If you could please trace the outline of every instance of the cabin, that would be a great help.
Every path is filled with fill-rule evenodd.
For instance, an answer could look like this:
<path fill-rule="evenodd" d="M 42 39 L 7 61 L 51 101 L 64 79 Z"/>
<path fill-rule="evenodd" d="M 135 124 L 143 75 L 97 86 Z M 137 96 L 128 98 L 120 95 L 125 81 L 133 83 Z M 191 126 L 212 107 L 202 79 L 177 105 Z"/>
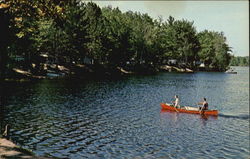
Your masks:
<path fill-rule="evenodd" d="M 170 65 L 176 65 L 177 64 L 177 60 L 175 59 L 169 59 L 167 63 Z"/>
<path fill-rule="evenodd" d="M 202 62 L 199 66 L 199 67 L 204 68 L 205 66 L 204 62 L 203 64 Z"/>
<path fill-rule="evenodd" d="M 198 66 L 198 70 L 201 71 L 205 71 L 206 70 L 206 66 L 204 62 L 201 62 Z"/>

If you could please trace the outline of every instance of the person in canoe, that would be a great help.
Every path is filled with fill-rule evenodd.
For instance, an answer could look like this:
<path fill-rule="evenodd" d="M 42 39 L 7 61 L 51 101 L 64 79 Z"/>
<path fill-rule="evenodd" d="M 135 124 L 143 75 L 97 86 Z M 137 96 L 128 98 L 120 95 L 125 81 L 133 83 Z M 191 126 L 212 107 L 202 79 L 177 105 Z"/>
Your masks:
<path fill-rule="evenodd" d="M 201 111 L 208 110 L 208 103 L 206 99 L 207 98 L 203 98 L 203 102 L 199 102 L 198 105 L 202 105 L 202 107 L 199 107 L 200 112 Z"/>
<path fill-rule="evenodd" d="M 180 108 L 180 101 L 178 95 L 176 95 L 174 96 L 175 100 L 175 101 L 172 102 L 175 108 Z"/>

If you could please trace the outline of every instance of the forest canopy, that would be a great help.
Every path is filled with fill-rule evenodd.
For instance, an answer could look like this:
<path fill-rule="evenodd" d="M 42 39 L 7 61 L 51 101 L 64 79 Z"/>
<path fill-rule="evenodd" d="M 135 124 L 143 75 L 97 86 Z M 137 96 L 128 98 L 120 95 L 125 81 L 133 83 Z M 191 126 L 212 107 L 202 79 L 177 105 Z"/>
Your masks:
<path fill-rule="evenodd" d="M 237 57 L 232 57 L 230 64 L 232 66 L 249 66 L 249 56 L 240 57 L 242 56 L 235 56 Z"/>
<path fill-rule="evenodd" d="M 123 13 L 117 8 L 107 7 L 101 8 L 93 2 L 85 2 L 78 0 L 37 0 L 33 1 L 23 0 L 0 1 L 0 7 L 1 33 L 0 40 L 1 46 L 0 64 L 0 72 L 2 76 L 11 69 L 15 67 L 21 67 L 34 73 L 39 73 L 44 72 L 44 62 L 40 57 L 47 57 L 50 63 L 66 66 L 71 66 L 79 64 L 85 64 L 86 58 L 91 60 L 91 64 L 100 65 L 104 65 L 110 67 L 124 67 L 129 65 L 131 70 L 142 66 L 156 68 L 164 64 L 169 60 L 174 59 L 187 67 L 195 70 L 197 67 L 197 61 L 204 63 L 207 68 L 216 71 L 225 71 L 229 65 L 232 55 L 230 54 L 231 50 L 227 43 L 223 32 L 211 31 L 205 30 L 201 32 L 197 32 L 193 22 L 184 19 L 178 20 L 171 16 L 165 21 L 161 19 L 153 19 L 149 15 L 130 11 Z"/>

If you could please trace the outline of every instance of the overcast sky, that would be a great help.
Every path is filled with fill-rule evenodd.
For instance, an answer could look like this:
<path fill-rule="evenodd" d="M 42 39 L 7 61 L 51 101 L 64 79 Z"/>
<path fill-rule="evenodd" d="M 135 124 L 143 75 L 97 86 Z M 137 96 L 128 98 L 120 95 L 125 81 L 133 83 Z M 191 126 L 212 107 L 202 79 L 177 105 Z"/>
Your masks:
<path fill-rule="evenodd" d="M 123 12 L 130 11 L 137 11 L 143 13 L 148 13 L 152 18 L 157 19 L 160 15 L 165 21 L 170 15 L 179 20 L 186 19 L 190 21 L 194 21 L 194 25 L 198 32 L 208 29 L 207 30 L 223 32 L 227 38 L 227 42 L 232 49 L 234 55 L 239 56 L 249 56 L 249 3 L 247 0 L 235 1 L 185 1 L 120 1 L 107 1 L 105 0 L 101 1 L 91 0 L 95 3 L 102 7 L 110 5 L 113 7 L 117 7 Z"/>

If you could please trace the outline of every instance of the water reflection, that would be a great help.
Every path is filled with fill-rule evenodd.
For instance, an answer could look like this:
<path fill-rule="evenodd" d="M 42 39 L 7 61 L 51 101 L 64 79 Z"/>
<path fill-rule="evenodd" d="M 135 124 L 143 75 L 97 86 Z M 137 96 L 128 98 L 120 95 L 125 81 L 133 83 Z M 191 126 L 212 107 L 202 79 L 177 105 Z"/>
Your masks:
<path fill-rule="evenodd" d="M 4 94 L 6 98 L 5 111 L 1 110 L 3 115 L 1 119 L 12 126 L 12 136 L 15 141 L 41 155 L 64 158 L 132 158 L 148 156 L 155 158 L 201 158 L 219 158 L 225 156 L 244 158 L 248 155 L 249 143 L 248 139 L 249 125 L 249 111 L 248 104 L 249 92 L 245 87 L 249 86 L 246 75 L 240 73 L 233 77 L 223 73 L 201 73 L 191 74 L 161 73 L 155 76 L 136 76 L 115 80 L 86 81 L 76 80 L 44 80 L 31 83 L 22 83 L 6 85 Z M 219 110 L 223 114 L 218 117 L 165 111 L 161 111 L 160 102 L 170 101 L 174 94 L 179 94 L 184 105 L 191 105 L 205 95 L 209 100 L 210 108 Z M 228 136 L 235 137 L 232 141 Z M 240 143 L 241 149 L 237 149 Z M 228 145 L 227 150 L 224 145 Z M 233 113 L 229 116 L 228 112 Z M 241 79 L 245 79 L 238 83 Z M 232 150 L 234 153 L 228 152 Z"/>
<path fill-rule="evenodd" d="M 167 110 L 161 109 L 161 113 L 160 111 L 162 117 L 164 114 L 167 115 L 167 118 L 172 120 L 173 122 L 177 122 L 178 120 L 179 113 L 174 111 Z"/>

